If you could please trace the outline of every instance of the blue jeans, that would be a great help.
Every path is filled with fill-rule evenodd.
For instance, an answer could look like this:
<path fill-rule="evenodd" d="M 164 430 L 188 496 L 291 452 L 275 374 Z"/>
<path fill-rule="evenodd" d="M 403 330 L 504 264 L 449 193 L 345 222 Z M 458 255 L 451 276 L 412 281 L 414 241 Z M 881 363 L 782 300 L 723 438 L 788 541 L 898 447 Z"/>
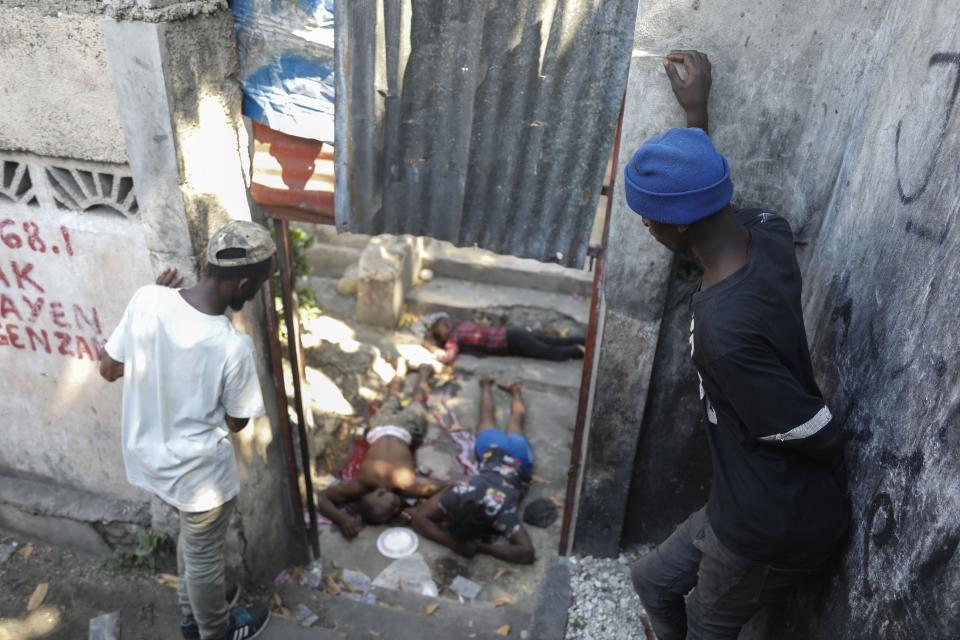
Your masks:
<path fill-rule="evenodd" d="M 477 435 L 475 447 L 475 454 L 478 460 L 482 459 L 483 454 L 491 447 L 495 446 L 505 451 L 520 462 L 522 470 L 528 475 L 532 474 L 534 459 L 533 450 L 529 442 L 522 434 L 507 434 L 502 430 L 493 428 L 483 430 Z"/>

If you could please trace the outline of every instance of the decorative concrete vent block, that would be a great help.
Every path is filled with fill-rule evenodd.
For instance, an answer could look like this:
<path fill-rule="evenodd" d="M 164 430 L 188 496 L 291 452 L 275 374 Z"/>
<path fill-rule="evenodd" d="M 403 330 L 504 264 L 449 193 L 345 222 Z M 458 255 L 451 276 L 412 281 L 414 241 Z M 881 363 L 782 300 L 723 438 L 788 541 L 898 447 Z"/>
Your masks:
<path fill-rule="evenodd" d="M 19 153 L 8 153 L 0 157 L 0 199 L 35 206 L 47 206 L 65 210 L 103 213 L 131 218 L 137 218 L 138 206 L 132 178 L 128 166 L 72 160 L 47 158 Z"/>
<path fill-rule="evenodd" d="M 12 159 L 2 160 L 2 174 L 0 174 L 0 198 L 19 203 L 25 203 L 34 207 L 38 204 L 28 164 Z"/>

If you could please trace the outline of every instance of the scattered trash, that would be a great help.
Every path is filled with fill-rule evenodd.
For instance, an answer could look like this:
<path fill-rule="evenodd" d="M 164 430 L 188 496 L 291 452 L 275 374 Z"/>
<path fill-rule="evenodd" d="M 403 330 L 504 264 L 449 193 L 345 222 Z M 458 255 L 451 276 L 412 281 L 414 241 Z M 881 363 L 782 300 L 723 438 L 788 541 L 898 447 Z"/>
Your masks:
<path fill-rule="evenodd" d="M 24 558 L 32 556 L 34 551 L 34 548 L 32 544 L 28 543 L 19 549 L 18 554 L 19 556 Z"/>
<path fill-rule="evenodd" d="M 120 636 L 119 619 L 119 612 L 116 611 L 90 619 L 89 624 L 89 640 L 119 640 Z"/>
<path fill-rule="evenodd" d="M 459 575 L 454 578 L 449 587 L 457 595 L 468 600 L 474 600 L 482 589 L 482 586 L 462 576 Z"/>
<path fill-rule="evenodd" d="M 502 636 L 508 636 L 510 632 L 511 626 L 512 625 L 506 624 L 500 627 L 496 630 L 496 634 Z"/>
<path fill-rule="evenodd" d="M 322 560 L 316 559 L 304 568 L 300 577 L 299 584 L 314 589 L 320 589 L 324 583 L 323 576 Z"/>
<path fill-rule="evenodd" d="M 311 627 L 319 620 L 319 616 L 314 613 L 313 611 L 303 604 L 298 604 L 292 612 L 294 618 L 302 627 L 307 628 Z"/>
<path fill-rule="evenodd" d="M 433 616 L 439 608 L 439 604 L 434 603 L 426 606 L 423 610 L 423 613 L 428 616 Z"/>
<path fill-rule="evenodd" d="M 4 563 L 13 555 L 17 548 L 17 542 L 12 543 L 0 545 L 0 563 Z"/>
<path fill-rule="evenodd" d="M 156 576 L 156 581 L 162 586 L 175 589 L 178 587 L 179 581 L 179 577 L 171 574 L 161 573 Z"/>
<path fill-rule="evenodd" d="M 516 601 L 510 594 L 502 589 L 491 585 L 491 589 L 494 591 L 493 596 L 490 600 L 491 606 L 495 608 L 512 604 Z"/>
<path fill-rule="evenodd" d="M 383 570 L 373 581 L 373 586 L 389 589 L 415 592 L 428 597 L 437 597 L 439 593 L 438 587 L 434 581 L 429 567 L 418 552 L 409 556 L 396 560 Z"/>
<path fill-rule="evenodd" d="M 273 597 L 275 605 L 277 609 L 285 609 L 284 604 L 282 598 L 279 593 L 274 593 Z"/>
<path fill-rule="evenodd" d="M 498 580 L 505 575 L 508 571 L 507 569 L 501 568 L 495 574 L 493 578 L 493 582 Z"/>
<path fill-rule="evenodd" d="M 294 581 L 291 569 L 283 569 L 274 579 L 274 584 L 279 586 L 286 585 L 294 584 Z"/>
<path fill-rule="evenodd" d="M 362 594 L 369 592 L 372 587 L 372 583 L 370 578 L 365 573 L 348 569 L 343 569 L 341 576 L 343 583 L 350 591 Z"/>
<path fill-rule="evenodd" d="M 344 592 L 340 596 L 354 601 L 359 602 L 373 606 L 379 606 L 379 601 L 372 593 L 360 594 L 356 593 Z"/>
<path fill-rule="evenodd" d="M 378 604 L 380 607 L 397 611 L 402 611 L 400 612 L 407 611 L 405 607 L 401 605 L 382 602 Z"/>
<path fill-rule="evenodd" d="M 49 582 L 42 582 L 36 587 L 27 604 L 27 612 L 29 613 L 39 608 L 43 603 L 47 595 L 49 588 Z"/>
<path fill-rule="evenodd" d="M 425 268 L 421 270 L 419 276 L 421 281 L 425 282 L 429 282 L 433 280 L 435 275 L 433 271 Z"/>
<path fill-rule="evenodd" d="M 340 594 L 341 590 L 331 576 L 328 575 L 324 577 L 325 590 L 332 595 L 336 595 Z"/>

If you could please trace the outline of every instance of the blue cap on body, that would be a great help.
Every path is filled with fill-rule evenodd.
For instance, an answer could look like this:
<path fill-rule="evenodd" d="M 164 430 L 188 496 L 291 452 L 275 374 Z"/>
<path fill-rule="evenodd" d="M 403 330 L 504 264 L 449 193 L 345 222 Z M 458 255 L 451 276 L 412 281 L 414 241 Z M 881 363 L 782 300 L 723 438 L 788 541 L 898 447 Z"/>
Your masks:
<path fill-rule="evenodd" d="M 733 192 L 729 163 L 715 148 L 709 136 L 700 128 L 674 128 L 650 138 L 636 151 L 624 170 L 626 199 L 631 209 L 643 217 L 662 223 L 676 225 L 690 224 L 716 213 L 731 201 Z"/>

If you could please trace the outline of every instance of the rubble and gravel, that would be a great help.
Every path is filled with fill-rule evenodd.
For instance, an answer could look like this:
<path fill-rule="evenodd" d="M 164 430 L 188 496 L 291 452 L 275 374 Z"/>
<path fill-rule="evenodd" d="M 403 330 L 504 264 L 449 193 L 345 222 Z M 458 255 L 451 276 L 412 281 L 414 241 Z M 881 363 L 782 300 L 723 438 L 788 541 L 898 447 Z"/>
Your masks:
<path fill-rule="evenodd" d="M 642 553 L 631 551 L 622 554 L 617 558 L 595 558 L 591 557 L 571 558 L 571 579 L 573 595 L 573 603 L 569 611 L 566 640 L 647 640 L 645 613 L 639 600 L 632 587 L 629 575 L 629 568 Z"/>

